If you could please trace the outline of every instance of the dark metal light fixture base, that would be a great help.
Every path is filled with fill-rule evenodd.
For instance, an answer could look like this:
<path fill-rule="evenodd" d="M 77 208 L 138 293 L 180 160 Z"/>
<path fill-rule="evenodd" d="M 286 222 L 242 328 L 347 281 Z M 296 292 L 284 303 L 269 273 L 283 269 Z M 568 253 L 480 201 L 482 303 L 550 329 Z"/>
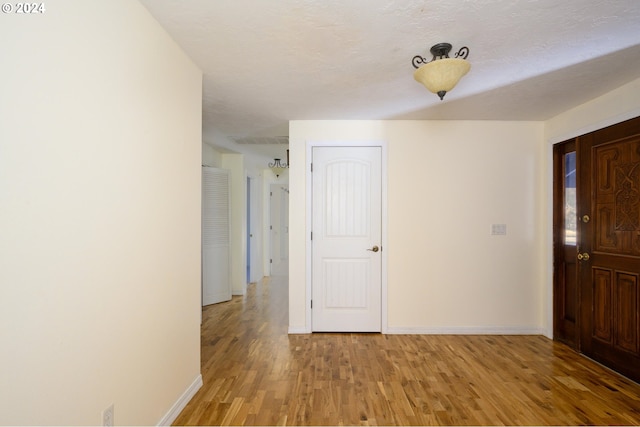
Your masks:
<path fill-rule="evenodd" d="M 439 43 L 431 47 L 430 51 L 433 56 L 433 60 L 437 57 L 443 57 L 447 58 L 449 57 L 448 53 L 452 50 L 452 45 L 448 43 Z"/>

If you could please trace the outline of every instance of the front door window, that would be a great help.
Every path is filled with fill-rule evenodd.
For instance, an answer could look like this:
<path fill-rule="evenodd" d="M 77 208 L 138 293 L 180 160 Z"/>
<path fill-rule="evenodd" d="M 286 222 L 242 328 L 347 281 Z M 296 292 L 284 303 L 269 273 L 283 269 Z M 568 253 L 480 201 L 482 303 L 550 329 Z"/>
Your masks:
<path fill-rule="evenodd" d="M 570 245 L 575 246 L 577 242 L 577 224 L 576 201 L 576 152 L 575 151 L 565 154 L 564 169 L 564 210 L 565 214 L 564 221 L 565 226 L 564 237 L 564 241 L 565 245 Z"/>

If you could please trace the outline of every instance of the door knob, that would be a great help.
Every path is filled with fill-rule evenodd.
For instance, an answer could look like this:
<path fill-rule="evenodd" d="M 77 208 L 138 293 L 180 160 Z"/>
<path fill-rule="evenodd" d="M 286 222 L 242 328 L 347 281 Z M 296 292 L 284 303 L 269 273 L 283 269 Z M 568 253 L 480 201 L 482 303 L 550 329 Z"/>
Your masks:
<path fill-rule="evenodd" d="M 367 249 L 367 251 L 379 252 L 377 251 L 379 251 L 379 247 L 377 245 L 373 246 L 371 249 Z"/>
<path fill-rule="evenodd" d="M 586 253 L 578 253 L 577 258 L 582 261 L 588 261 L 590 259 L 590 255 L 589 254 L 585 252 Z"/>

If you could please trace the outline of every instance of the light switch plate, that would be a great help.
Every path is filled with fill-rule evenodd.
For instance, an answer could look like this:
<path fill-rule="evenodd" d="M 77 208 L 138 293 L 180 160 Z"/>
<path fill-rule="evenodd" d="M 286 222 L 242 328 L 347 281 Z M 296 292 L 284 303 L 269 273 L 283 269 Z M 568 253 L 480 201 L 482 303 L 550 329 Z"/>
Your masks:
<path fill-rule="evenodd" d="M 498 236 L 502 236 L 507 234 L 507 228 L 506 224 L 492 224 L 491 227 L 491 235 Z"/>

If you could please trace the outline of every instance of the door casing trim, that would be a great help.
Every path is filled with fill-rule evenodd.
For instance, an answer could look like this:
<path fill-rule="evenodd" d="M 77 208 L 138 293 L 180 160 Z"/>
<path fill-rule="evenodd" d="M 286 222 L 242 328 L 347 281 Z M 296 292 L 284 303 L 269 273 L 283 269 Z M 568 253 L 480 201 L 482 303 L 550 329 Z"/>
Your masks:
<path fill-rule="evenodd" d="M 381 201 L 382 205 L 381 238 L 381 323 L 381 333 L 388 334 L 388 311 L 387 304 L 388 300 L 387 273 L 388 262 L 387 215 L 387 141 L 373 140 L 323 140 L 321 141 L 306 141 L 305 177 L 306 181 L 305 222 L 307 233 L 305 240 L 305 261 L 306 265 L 305 274 L 305 333 L 312 333 L 312 314 L 311 307 L 312 285 L 312 247 L 311 243 L 312 217 L 312 174 L 311 169 L 313 147 L 381 147 Z"/>

